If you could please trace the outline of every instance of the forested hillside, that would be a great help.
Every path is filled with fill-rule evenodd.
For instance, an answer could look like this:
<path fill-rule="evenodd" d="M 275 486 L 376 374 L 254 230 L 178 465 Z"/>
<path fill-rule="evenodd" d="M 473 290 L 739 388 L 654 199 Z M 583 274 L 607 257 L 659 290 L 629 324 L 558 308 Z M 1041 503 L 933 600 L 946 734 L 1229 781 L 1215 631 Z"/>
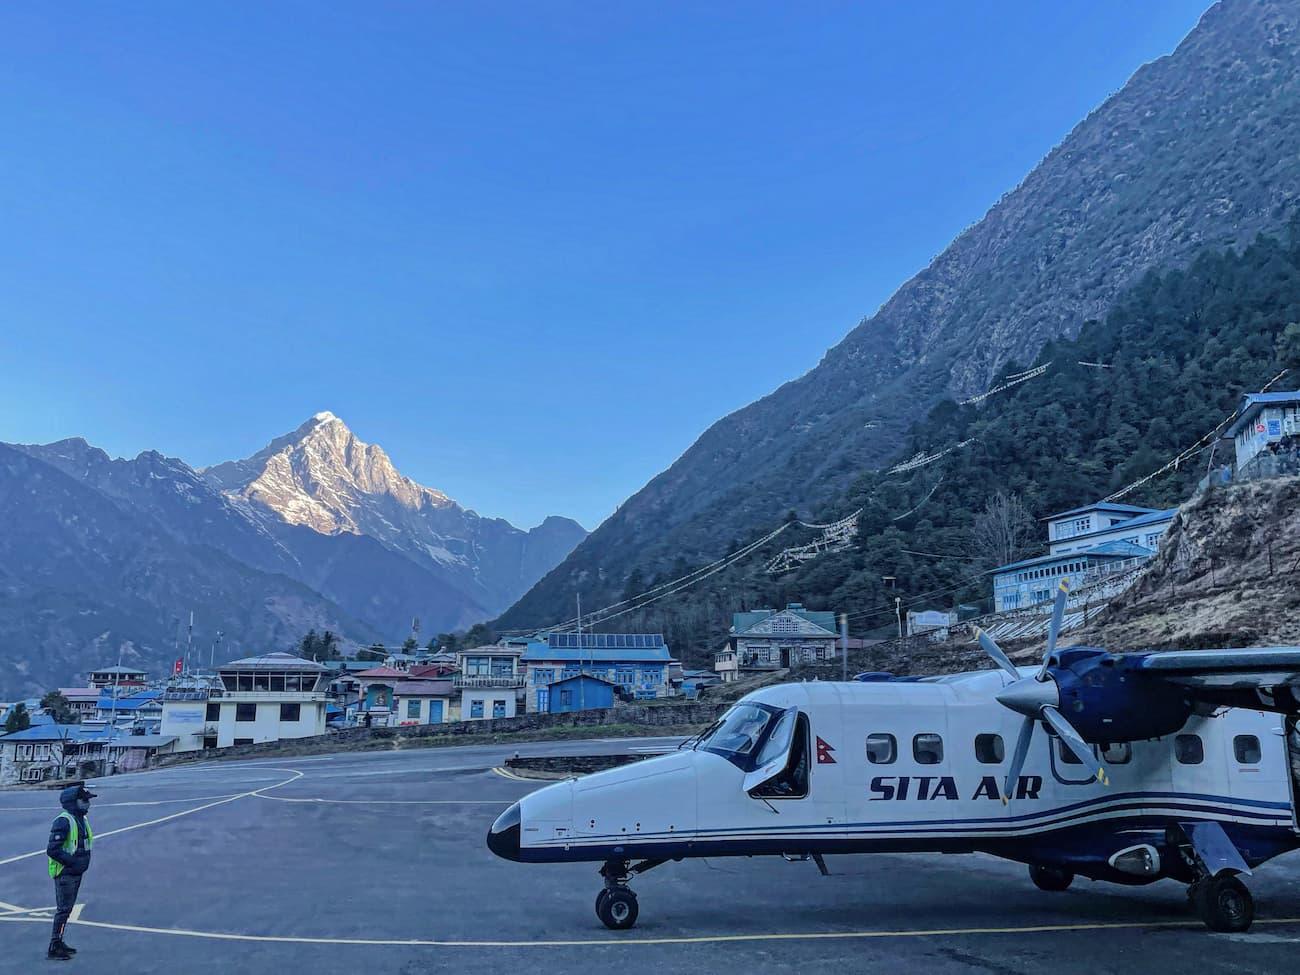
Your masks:
<path fill-rule="evenodd" d="M 593 602 L 607 603 L 622 593 L 634 568 L 659 574 L 681 557 L 694 564 L 706 561 L 735 538 L 753 537 L 792 507 L 804 516 L 840 497 L 862 470 L 880 467 L 914 423 L 945 396 L 960 398 L 987 388 L 1011 361 L 1035 358 L 1047 340 L 1076 336 L 1086 321 L 1104 317 L 1146 271 L 1185 267 L 1204 248 L 1243 247 L 1258 234 L 1283 230 L 1300 183 L 1300 3 L 1295 0 L 1221 0 L 1172 53 L 1138 69 L 1127 84 L 1082 121 L 1025 179 L 826 355 L 816 368 L 710 427 L 682 457 L 638 492 L 501 618 L 504 626 L 537 626 L 568 612 L 578 591 Z"/>
<path fill-rule="evenodd" d="M 764 552 L 692 589 L 618 621 L 668 631 L 676 649 L 699 660 L 720 642 L 733 609 L 798 599 L 814 607 L 850 612 L 855 633 L 893 623 L 895 596 L 916 607 L 990 601 L 987 571 L 997 559 L 972 536 L 975 519 L 998 493 L 1018 496 L 1031 518 L 1027 543 L 1031 551 L 1043 551 L 1041 517 L 1107 496 L 1158 469 L 1204 435 L 1235 408 L 1242 392 L 1258 389 L 1285 367 L 1294 369 L 1273 388 L 1300 388 L 1300 249 L 1294 229 L 1287 243 L 1264 237 L 1242 251 L 1203 252 L 1187 269 L 1149 275 L 1122 296 L 1103 322 L 1087 322 L 1077 339 L 1051 341 L 1033 363 L 1007 365 L 994 384 L 1033 365 L 1048 365 L 1046 372 L 974 405 L 938 404 L 899 445 L 897 461 L 972 441 L 934 462 L 902 474 L 868 473 L 843 496 L 819 510 L 820 521 L 864 509 L 853 549 L 824 556 L 778 578 L 763 572 L 763 556 L 812 537 L 812 532 L 792 525 Z M 1122 498 L 1129 503 L 1162 506 L 1182 502 L 1207 470 L 1210 454 L 1206 449 Z M 1230 447 L 1219 446 L 1215 465 L 1229 459 Z M 898 589 L 886 589 L 882 576 L 896 576 Z"/>

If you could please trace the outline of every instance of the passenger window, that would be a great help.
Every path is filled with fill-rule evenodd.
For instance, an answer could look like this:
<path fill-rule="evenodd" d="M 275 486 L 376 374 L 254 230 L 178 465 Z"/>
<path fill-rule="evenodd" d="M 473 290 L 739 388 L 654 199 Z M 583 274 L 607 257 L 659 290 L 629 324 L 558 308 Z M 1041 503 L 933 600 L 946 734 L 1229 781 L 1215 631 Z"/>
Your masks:
<path fill-rule="evenodd" d="M 925 733 L 914 736 L 913 751 L 915 761 L 922 765 L 937 765 L 943 761 L 943 745 L 941 737 L 937 734 L 931 733 Z"/>
<path fill-rule="evenodd" d="M 1073 765 L 1081 765 L 1082 763 L 1067 746 L 1064 741 L 1058 738 L 1057 743 L 1058 756 L 1059 760 L 1062 764 Z"/>
<path fill-rule="evenodd" d="M 1200 737 L 1194 734 L 1183 734 L 1176 736 L 1174 746 L 1176 762 L 1186 765 L 1194 765 L 1201 764 L 1204 759 L 1204 752 L 1203 743 Z"/>
<path fill-rule="evenodd" d="M 1102 752 L 1102 758 L 1104 762 L 1112 764 L 1126 764 L 1130 762 L 1132 757 L 1132 749 L 1130 743 L 1125 742 L 1121 743 L 1111 743 L 1106 745 Z"/>
<path fill-rule="evenodd" d="M 897 745 L 895 737 L 891 734 L 875 733 L 868 736 L 866 740 L 866 752 L 868 761 L 873 764 L 891 764 L 896 761 L 897 753 Z"/>
<path fill-rule="evenodd" d="M 1249 765 L 1258 764 L 1261 759 L 1261 751 L 1259 739 L 1252 735 L 1239 735 L 1234 738 L 1234 751 L 1236 759 L 1240 764 Z"/>
<path fill-rule="evenodd" d="M 1005 759 L 1005 751 L 1003 739 L 998 734 L 978 734 L 975 739 L 975 753 L 978 762 L 985 764 L 999 764 Z"/>

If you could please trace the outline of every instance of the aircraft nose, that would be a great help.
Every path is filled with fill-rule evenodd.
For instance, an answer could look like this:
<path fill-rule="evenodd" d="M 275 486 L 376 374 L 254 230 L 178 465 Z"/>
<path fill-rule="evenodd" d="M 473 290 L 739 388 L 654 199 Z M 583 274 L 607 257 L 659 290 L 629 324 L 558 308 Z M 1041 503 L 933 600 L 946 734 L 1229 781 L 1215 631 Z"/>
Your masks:
<path fill-rule="evenodd" d="M 487 846 L 496 856 L 518 862 L 520 851 L 521 812 L 519 803 L 515 802 L 498 817 L 487 834 Z"/>

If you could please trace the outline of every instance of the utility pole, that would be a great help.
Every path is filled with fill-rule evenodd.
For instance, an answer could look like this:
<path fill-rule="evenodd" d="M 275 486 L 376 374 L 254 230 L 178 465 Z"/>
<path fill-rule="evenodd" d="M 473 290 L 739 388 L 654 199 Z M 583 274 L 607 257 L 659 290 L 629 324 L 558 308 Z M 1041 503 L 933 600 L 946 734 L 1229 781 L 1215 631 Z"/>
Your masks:
<path fill-rule="evenodd" d="M 903 621 L 901 610 L 901 597 L 895 597 L 896 610 L 896 614 L 898 622 L 899 637 L 900 641 L 904 638 Z"/>
<path fill-rule="evenodd" d="M 585 710 L 584 678 L 585 674 L 585 657 L 582 644 L 582 624 L 581 597 L 579 591 L 576 595 L 577 603 L 577 638 L 579 657 L 579 691 L 580 695 L 579 710 Z"/>
<path fill-rule="evenodd" d="M 194 616 L 194 611 L 191 609 L 189 620 L 187 635 L 187 646 L 185 654 L 184 669 L 187 673 L 192 649 Z"/>
<path fill-rule="evenodd" d="M 842 661 L 842 678 L 846 683 L 848 680 L 848 619 L 847 614 L 841 612 L 840 617 L 841 645 Z"/>
<path fill-rule="evenodd" d="M 119 694 L 122 659 L 122 648 L 119 643 L 119 650 L 117 666 L 114 676 L 113 700 L 112 704 L 110 726 L 110 738 L 116 726 L 116 719 L 117 703 Z"/>
<path fill-rule="evenodd" d="M 215 672 L 215 653 L 218 645 L 224 636 L 224 632 L 221 630 L 217 630 L 215 638 L 213 642 L 210 657 L 210 671 Z"/>

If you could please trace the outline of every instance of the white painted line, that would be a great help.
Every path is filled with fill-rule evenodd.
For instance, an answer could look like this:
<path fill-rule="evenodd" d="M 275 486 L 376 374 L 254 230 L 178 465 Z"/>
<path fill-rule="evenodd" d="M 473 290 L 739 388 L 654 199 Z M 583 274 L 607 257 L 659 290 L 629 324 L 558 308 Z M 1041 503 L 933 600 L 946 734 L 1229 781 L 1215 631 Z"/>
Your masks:
<path fill-rule="evenodd" d="M 74 922 L 79 926 L 136 933 L 237 942 L 327 945 L 465 948 L 564 948 L 598 946 L 640 946 L 793 941 L 831 941 L 881 939 L 964 937 L 983 935 L 1017 935 L 1106 931 L 1110 930 L 1199 929 L 1203 925 L 1196 920 L 1102 922 L 926 929 L 868 930 L 825 932 L 762 932 L 747 934 L 690 935 L 651 937 L 613 937 L 559 940 L 463 940 L 356 938 L 241 934 L 80 920 Z M 1254 920 L 1255 926 L 1279 926 L 1300 925 L 1300 917 Z M 28 916 L 0 917 L 0 923 L 7 921 L 18 923 L 39 920 Z"/>
<path fill-rule="evenodd" d="M 291 803 L 344 804 L 369 805 L 475 805 L 479 804 L 500 805 L 508 805 L 516 800 L 512 798 L 472 800 L 406 800 L 332 799 L 312 797 L 289 797 L 261 794 L 256 794 L 254 798 Z"/>
<path fill-rule="evenodd" d="M 188 802 L 198 802 L 215 799 L 234 798 L 237 794 L 223 794 L 219 795 L 200 796 L 158 800 L 144 801 L 98 802 L 94 803 L 94 809 L 100 809 L 114 807 L 152 806 Z M 0 807 L 0 812 L 37 811 L 54 812 L 54 806 Z"/>
<path fill-rule="evenodd" d="M 275 785 L 237 794 L 165 816 L 159 818 L 101 833 L 96 833 L 95 838 L 97 842 L 105 838 L 142 828 L 163 823 L 256 794 L 267 789 L 280 787 L 303 777 L 303 772 L 293 769 L 278 769 L 277 771 L 293 773 L 290 777 L 281 781 Z M 16 862 L 31 858 L 45 855 L 45 849 L 0 859 L 0 867 Z"/>

